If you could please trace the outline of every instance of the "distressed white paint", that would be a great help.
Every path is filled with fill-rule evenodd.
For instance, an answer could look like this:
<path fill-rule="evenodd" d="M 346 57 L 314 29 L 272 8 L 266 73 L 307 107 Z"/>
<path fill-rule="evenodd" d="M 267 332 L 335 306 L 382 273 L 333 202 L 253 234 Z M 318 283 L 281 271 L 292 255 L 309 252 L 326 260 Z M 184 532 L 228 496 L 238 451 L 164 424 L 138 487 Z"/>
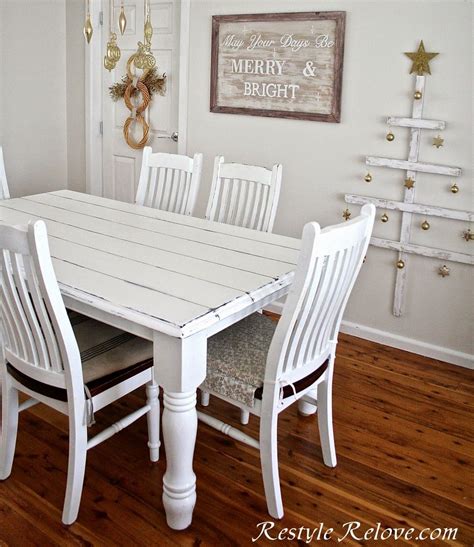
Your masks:
<path fill-rule="evenodd" d="M 425 216 L 434 216 L 454 220 L 459 220 L 469 222 L 474 221 L 474 212 L 446 208 L 422 204 L 418 204 L 402 202 L 380 198 L 377 198 L 352 194 L 345 194 L 345 201 L 348 203 L 362 205 L 368 203 L 373 203 L 376 207 L 391 210 L 395 210 L 417 214 Z"/>
<path fill-rule="evenodd" d="M 461 176 L 461 169 L 457 167 L 453 167 L 407 160 L 403 160 L 373 156 L 367 156 L 366 161 L 367 165 L 381 167 L 386 167 L 410 171 L 437 174 L 449 176 Z"/>
<path fill-rule="evenodd" d="M 180 530 L 190 524 L 196 498 L 195 479 L 192 466 L 197 420 L 195 405 L 197 388 L 205 377 L 207 338 L 287 293 L 292 282 L 300 247 L 299 240 L 144 207 L 68 191 L 3 201 L 0 205 L 0 223 L 20 224 L 36 218 L 44 219 L 49 229 L 54 268 L 62 294 L 70 308 L 154 341 L 155 374 L 158 382 L 164 389 L 163 434 L 168 457 L 163 486 L 163 499 L 168 525 Z M 150 435 L 150 455 L 156 453 L 156 435 Z M 111 401 L 99 395 L 94 407 L 99 408 Z"/>
<path fill-rule="evenodd" d="M 426 129 L 437 130 L 441 130 L 445 129 L 445 122 L 440 120 L 433 120 L 412 118 L 390 117 L 387 120 L 387 124 L 390 126 L 395 126 L 413 128 Z"/>

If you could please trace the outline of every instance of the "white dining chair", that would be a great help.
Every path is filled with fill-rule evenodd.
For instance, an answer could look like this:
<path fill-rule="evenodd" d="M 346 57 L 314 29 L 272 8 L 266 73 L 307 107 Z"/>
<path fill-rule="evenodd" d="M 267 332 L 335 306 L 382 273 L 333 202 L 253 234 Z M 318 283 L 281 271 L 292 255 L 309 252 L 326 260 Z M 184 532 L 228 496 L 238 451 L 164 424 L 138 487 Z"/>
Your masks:
<path fill-rule="evenodd" d="M 0 146 L 0 200 L 9 199 L 10 195 L 7 180 L 5 167 L 3 151 L 2 146 Z"/>
<path fill-rule="evenodd" d="M 62 517 L 63 524 L 71 524 L 77 519 L 83 484 L 87 451 L 146 414 L 148 418 L 149 452 L 151 461 L 157 461 L 159 456 L 159 411 L 158 388 L 153 376 L 152 343 L 78 314 L 72 314 L 71 320 L 66 311 L 56 279 L 49 251 L 46 227 L 43 221 L 38 221 L 25 228 L 0 225 L 0 323 L 3 327 L 4 358 L 0 364 L 2 395 L 2 432 L 0 446 L 0 481 L 9 478 L 13 464 L 17 433 L 19 412 L 38 403 L 44 403 L 69 417 L 69 456 L 66 491 Z M 88 439 L 87 427 L 95 422 L 94 415 L 99 410 L 142 385 L 146 385 L 147 400 L 145 405 Z M 31 397 L 19 405 L 18 398 L 19 391 Z"/>
<path fill-rule="evenodd" d="M 282 518 L 283 512 L 278 466 L 277 437 L 278 415 L 293 403 L 302 400 L 317 408 L 320 439 L 324 463 L 332 468 L 337 464 L 332 419 L 332 384 L 337 341 L 342 315 L 364 259 L 374 222 L 375 210 L 374 205 L 363 205 L 359 218 L 321 230 L 317 223 L 309 223 L 304 228 L 302 245 L 294 280 L 280 320 L 277 324 L 268 317 L 257 313 L 224 330 L 208 340 L 207 376 L 201 388 L 214 395 L 260 417 L 259 441 L 214 417 L 199 411 L 198 416 L 200 420 L 233 438 L 259 449 L 266 498 L 269 514 L 275 518 Z"/>
<path fill-rule="evenodd" d="M 212 184 L 206 214 L 206 219 L 268 232 L 272 231 L 280 194 L 282 174 L 282 164 L 275 164 L 271 170 L 263 167 L 234 163 L 226 163 L 222 155 L 215 158 Z M 210 396 L 205 390 L 201 390 L 200 402 L 204 406 L 209 406 Z M 241 410 L 241 423 L 245 425 L 249 420 L 249 412 Z"/>
<path fill-rule="evenodd" d="M 279 199 L 282 174 L 282 164 L 275 164 L 272 169 L 236 163 L 225 163 L 223 155 L 215 158 L 212 184 L 206 214 L 206 219 L 268 232 L 272 231 Z"/>
<path fill-rule="evenodd" d="M 163 153 L 152 153 L 152 147 L 145 147 L 143 151 L 142 163 L 135 204 L 187 215 L 192 215 L 194 210 L 198 190 L 200 185 L 202 168 L 202 154 L 196 153 L 193 158 L 183 155 Z"/>

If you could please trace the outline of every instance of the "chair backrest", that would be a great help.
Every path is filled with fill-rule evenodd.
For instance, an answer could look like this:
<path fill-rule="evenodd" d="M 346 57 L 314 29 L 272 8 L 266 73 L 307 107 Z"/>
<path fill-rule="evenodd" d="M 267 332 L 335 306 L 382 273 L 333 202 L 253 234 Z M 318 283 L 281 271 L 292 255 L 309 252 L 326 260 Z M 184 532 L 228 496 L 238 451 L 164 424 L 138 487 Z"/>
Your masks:
<path fill-rule="evenodd" d="M 232 163 L 224 163 L 224 156 L 217 156 L 215 160 L 213 177 L 210 195 L 206 213 L 206 219 L 268 232 L 272 231 L 280 193 L 282 173 L 282 168 L 281 164 L 275 164 L 271 170 L 263 167 Z"/>
<path fill-rule="evenodd" d="M 287 380 L 293 382 L 305 377 L 321 365 L 331 354 L 335 347 L 343 313 L 367 251 L 375 217 L 375 207 L 370 204 L 362 207 L 360 216 L 350 221 L 321 230 L 318 223 L 309 223 L 304 227 L 302 245 L 294 280 L 269 350 L 265 381 Z"/>
<path fill-rule="evenodd" d="M 46 227 L 43 221 L 38 221 L 25 227 L 0 225 L 0 318 L 5 360 L 22 373 L 37 381 L 60 388 L 73 389 L 73 393 L 83 393 L 83 383 L 81 361 L 78 346 L 62 299 L 53 268 L 49 250 Z"/>
<path fill-rule="evenodd" d="M 10 198 L 9 188 L 8 187 L 6 174 L 2 147 L 0 145 L 0 200 L 6 199 Z"/>
<path fill-rule="evenodd" d="M 152 147 L 144 147 L 142 163 L 135 204 L 192 216 L 200 183 L 202 167 L 202 153 L 195 154 L 193 158 L 184 155 L 161 153 L 152 153 Z"/>

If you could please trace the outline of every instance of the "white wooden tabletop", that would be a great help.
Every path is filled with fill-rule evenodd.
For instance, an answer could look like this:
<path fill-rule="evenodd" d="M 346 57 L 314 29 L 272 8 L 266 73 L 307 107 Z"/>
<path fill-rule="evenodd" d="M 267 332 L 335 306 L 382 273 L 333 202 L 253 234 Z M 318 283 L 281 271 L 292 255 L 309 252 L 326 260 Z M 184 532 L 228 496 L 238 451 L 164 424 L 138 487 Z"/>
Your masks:
<path fill-rule="evenodd" d="M 178 337 L 185 337 L 209 326 L 263 298 L 287 291 L 292 279 L 300 247 L 300 240 L 143 207 L 85 194 L 63 190 L 55 192 L 0 201 L 0 221 L 11 224 L 25 224 L 30 220 L 43 219 L 47 225 L 54 267 L 63 294 L 78 301 L 83 301 L 121 317 L 127 317 L 142 326 Z"/>

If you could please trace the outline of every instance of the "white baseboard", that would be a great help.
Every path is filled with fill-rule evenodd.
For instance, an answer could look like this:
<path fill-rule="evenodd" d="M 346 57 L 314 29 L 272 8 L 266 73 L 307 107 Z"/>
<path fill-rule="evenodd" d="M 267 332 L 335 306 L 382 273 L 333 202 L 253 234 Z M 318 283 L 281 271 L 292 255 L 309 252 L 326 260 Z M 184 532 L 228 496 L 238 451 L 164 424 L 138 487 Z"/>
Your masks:
<path fill-rule="evenodd" d="M 414 339 L 402 336 L 370 327 L 343 320 L 341 326 L 341 332 L 364 339 L 435 359 L 467 368 L 474 369 L 474 355 L 457 351 L 453 349 L 435 345 Z M 278 301 L 264 308 L 274 313 L 281 314 L 283 307 L 283 303 Z"/>

